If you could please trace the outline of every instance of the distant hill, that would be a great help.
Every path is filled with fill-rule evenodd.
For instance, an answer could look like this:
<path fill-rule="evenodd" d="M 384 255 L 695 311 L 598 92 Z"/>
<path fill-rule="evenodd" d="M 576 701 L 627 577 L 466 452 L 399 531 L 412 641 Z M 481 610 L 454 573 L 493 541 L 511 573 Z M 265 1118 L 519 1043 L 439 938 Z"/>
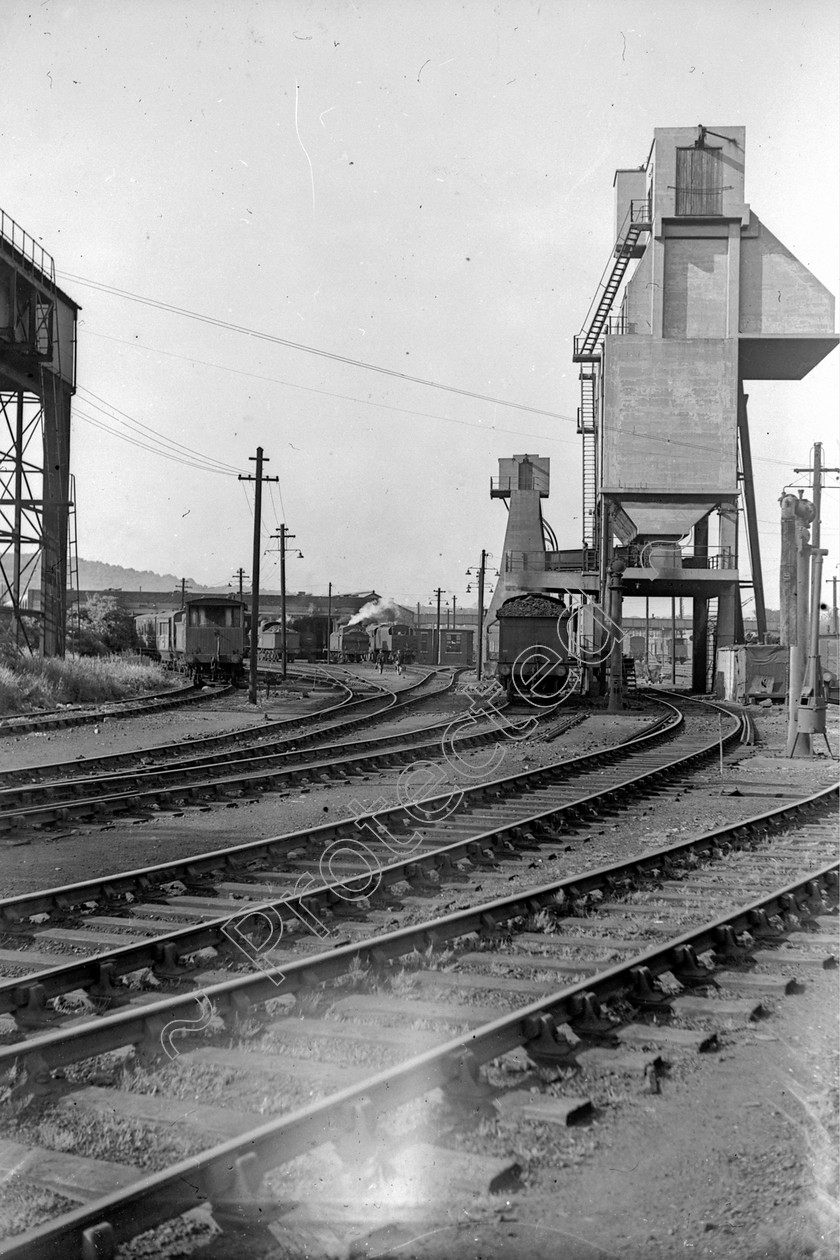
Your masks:
<path fill-rule="evenodd" d="M 118 589 L 129 591 L 148 590 L 163 591 L 180 589 L 182 577 L 171 574 L 162 574 L 146 570 L 142 571 L 98 561 L 91 561 L 79 558 L 79 587 L 83 590 L 95 590 Z M 188 588 L 194 591 L 203 591 L 207 589 L 187 577 Z"/>

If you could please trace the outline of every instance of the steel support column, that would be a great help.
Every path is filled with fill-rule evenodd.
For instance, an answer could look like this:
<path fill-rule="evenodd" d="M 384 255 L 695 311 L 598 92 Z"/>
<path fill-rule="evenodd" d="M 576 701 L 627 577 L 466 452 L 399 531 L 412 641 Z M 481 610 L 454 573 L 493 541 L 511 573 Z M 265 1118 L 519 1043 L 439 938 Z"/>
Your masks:
<path fill-rule="evenodd" d="M 63 656 L 65 645 L 69 497 L 70 481 L 70 420 L 71 390 L 53 376 L 49 376 L 44 391 L 43 542 L 41 581 L 42 632 L 41 649 L 43 656 Z"/>
<path fill-rule="evenodd" d="M 708 599 L 701 596 L 692 598 L 692 681 L 691 688 L 694 693 L 705 694 L 707 689 L 708 669 Z M 708 515 L 694 525 L 694 557 L 708 558 L 708 548 L 709 520 Z"/>
<path fill-rule="evenodd" d="M 717 646 L 730 646 L 743 640 L 743 624 L 740 599 L 740 588 L 738 582 L 733 582 L 720 593 L 718 600 Z M 731 553 L 731 561 L 723 561 L 731 568 L 738 569 L 738 509 L 736 504 L 723 503 L 719 509 L 719 546 L 722 553 Z"/>
<path fill-rule="evenodd" d="M 760 643 L 766 642 L 767 626 L 756 502 L 755 497 L 747 407 L 748 396 L 744 393 L 743 383 L 739 381 L 738 418 L 738 429 L 742 468 L 745 512 L 756 614 L 758 639 Z"/>

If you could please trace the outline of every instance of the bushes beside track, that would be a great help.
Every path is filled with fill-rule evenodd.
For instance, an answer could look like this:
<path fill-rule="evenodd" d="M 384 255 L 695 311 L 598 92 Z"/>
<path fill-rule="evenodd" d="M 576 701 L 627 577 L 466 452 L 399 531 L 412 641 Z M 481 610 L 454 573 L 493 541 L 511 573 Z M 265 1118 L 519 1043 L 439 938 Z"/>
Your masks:
<path fill-rule="evenodd" d="M 165 672 L 158 664 L 135 657 L 67 657 L 63 659 L 4 653 L 0 663 L 0 717 L 31 713 L 68 704 L 94 704 L 162 691 L 180 685 L 183 681 L 180 676 Z"/>

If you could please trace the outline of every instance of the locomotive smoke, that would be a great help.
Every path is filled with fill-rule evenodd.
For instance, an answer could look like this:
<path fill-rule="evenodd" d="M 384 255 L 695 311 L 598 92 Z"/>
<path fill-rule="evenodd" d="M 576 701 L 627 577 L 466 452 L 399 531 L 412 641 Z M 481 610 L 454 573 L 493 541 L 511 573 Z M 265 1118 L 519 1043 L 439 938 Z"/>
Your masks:
<path fill-rule="evenodd" d="M 374 601 L 369 601 L 354 615 L 350 619 L 347 625 L 352 626 L 363 623 L 373 621 L 395 622 L 401 619 L 401 610 L 391 596 Z"/>

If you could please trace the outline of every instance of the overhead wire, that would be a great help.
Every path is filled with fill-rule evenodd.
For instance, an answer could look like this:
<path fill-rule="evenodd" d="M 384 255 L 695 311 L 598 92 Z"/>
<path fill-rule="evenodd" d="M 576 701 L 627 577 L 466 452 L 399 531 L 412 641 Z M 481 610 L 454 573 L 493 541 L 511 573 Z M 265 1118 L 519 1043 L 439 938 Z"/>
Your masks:
<path fill-rule="evenodd" d="M 200 459 L 204 462 L 218 466 L 222 469 L 231 473 L 238 473 L 239 469 L 234 466 L 179 442 L 138 420 L 84 386 L 77 386 L 77 393 L 86 396 L 87 405 L 107 415 L 118 423 L 122 423 L 131 429 L 143 431 L 155 440 Z"/>
<path fill-rule="evenodd" d="M 84 334 L 113 341 L 132 348 L 177 359 L 199 366 L 209 367 L 248 378 L 267 382 L 342 401 L 347 401 L 385 411 L 415 416 L 494 433 L 501 433 L 561 444 L 577 446 L 577 438 L 566 439 L 553 435 L 527 432 L 517 429 L 511 429 L 492 423 L 472 422 L 448 416 L 418 410 L 326 390 L 235 368 L 217 362 L 202 360 L 149 346 L 85 328 Z M 555 417 L 568 423 L 577 423 L 574 417 L 558 413 Z"/>
<path fill-rule="evenodd" d="M 215 466 L 184 457 L 152 445 L 113 428 L 97 417 L 90 416 L 78 408 L 74 408 L 73 413 L 74 418 L 78 418 L 110 435 L 137 447 L 187 467 L 206 472 L 210 472 L 229 477 L 236 476 L 236 472 L 230 472 Z"/>
<path fill-rule="evenodd" d="M 578 446 L 577 438 L 566 439 L 555 434 L 536 433 L 504 427 L 493 423 L 472 422 L 454 417 L 426 412 L 303 385 L 278 378 L 234 368 L 216 362 L 196 359 L 124 339 L 86 329 L 88 335 L 114 341 L 134 348 L 195 364 L 320 395 L 395 413 L 411 415 L 478 430 L 487 433 L 500 433 L 564 445 Z M 647 442 L 654 442 L 706 453 L 717 451 L 718 447 L 669 435 L 663 436 L 646 433 L 632 435 L 643 438 Z M 790 461 L 753 454 L 753 463 L 771 464 L 790 469 Z M 540 413 L 568 423 L 577 423 L 577 418 L 560 413 Z"/>
<path fill-rule="evenodd" d="M 333 361 L 405 381 L 483 401 L 557 419 L 564 419 L 558 413 L 495 397 L 430 379 L 418 377 L 330 351 L 297 342 L 239 324 L 223 320 L 155 299 L 147 298 L 125 290 L 67 272 L 61 272 L 60 275 L 100 292 L 108 293 L 156 309 L 161 310 L 209 325 Z"/>

